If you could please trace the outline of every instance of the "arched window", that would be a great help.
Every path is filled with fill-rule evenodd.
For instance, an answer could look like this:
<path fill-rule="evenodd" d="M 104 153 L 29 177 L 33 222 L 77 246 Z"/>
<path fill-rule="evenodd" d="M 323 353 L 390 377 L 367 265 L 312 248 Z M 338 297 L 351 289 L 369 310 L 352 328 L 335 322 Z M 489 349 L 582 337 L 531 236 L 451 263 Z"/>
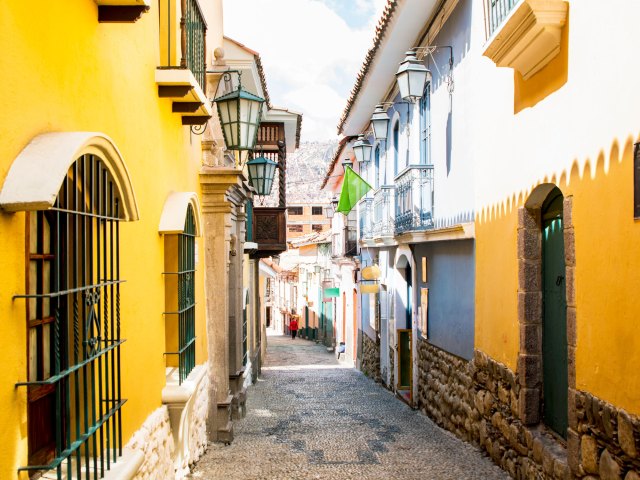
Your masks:
<path fill-rule="evenodd" d="M 170 371 L 167 381 L 183 383 L 195 367 L 196 351 L 196 313 L 195 309 L 196 237 L 200 234 L 199 207 L 197 196 L 194 192 L 174 192 L 167 197 L 161 218 L 159 231 L 164 235 L 165 267 L 164 275 L 165 285 L 165 333 L 166 363 L 168 367 L 178 367 L 177 371 Z"/>
<path fill-rule="evenodd" d="M 177 234 L 165 236 L 165 301 L 167 366 L 178 366 L 178 379 L 180 384 L 186 379 L 195 366 L 195 247 L 196 227 L 194 211 L 192 205 L 188 203 L 185 218 L 183 231 Z"/>
<path fill-rule="evenodd" d="M 420 106 L 420 164 L 431 164 L 430 151 L 430 83 L 427 83 L 424 93 L 420 101 L 419 108 Z"/>
<path fill-rule="evenodd" d="M 393 144 L 394 166 L 393 174 L 394 178 L 398 174 L 399 162 L 399 121 L 394 125 L 393 134 Z"/>
<path fill-rule="evenodd" d="M 103 475 L 109 464 L 117 458 L 122 447 L 121 414 L 120 346 L 125 341 L 121 338 L 120 308 L 119 223 L 123 216 L 120 197 L 110 172 L 98 156 L 87 154 L 77 159 L 68 170 L 53 206 L 49 210 L 28 212 L 27 235 L 28 266 L 27 283 L 28 381 L 19 384 L 28 387 L 28 417 L 29 463 L 49 470 L 58 461 L 68 468 L 65 458 L 72 457 L 82 464 L 88 462 Z"/>

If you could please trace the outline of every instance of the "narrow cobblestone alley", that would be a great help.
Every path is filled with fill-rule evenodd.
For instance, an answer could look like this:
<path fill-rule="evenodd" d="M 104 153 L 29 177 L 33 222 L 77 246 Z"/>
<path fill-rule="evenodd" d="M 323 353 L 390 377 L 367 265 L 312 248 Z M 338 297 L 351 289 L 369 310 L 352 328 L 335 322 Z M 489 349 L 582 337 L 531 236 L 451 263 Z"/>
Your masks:
<path fill-rule="evenodd" d="M 194 479 L 293 479 L 347 478 L 396 479 L 503 479 L 509 477 L 477 450 L 436 426 L 425 416 L 413 410 L 358 371 L 340 363 L 322 345 L 282 336 L 270 336 L 267 360 L 258 383 L 249 390 L 247 417 L 235 424 L 235 441 L 229 446 L 218 444 L 211 445 L 190 477 Z"/>

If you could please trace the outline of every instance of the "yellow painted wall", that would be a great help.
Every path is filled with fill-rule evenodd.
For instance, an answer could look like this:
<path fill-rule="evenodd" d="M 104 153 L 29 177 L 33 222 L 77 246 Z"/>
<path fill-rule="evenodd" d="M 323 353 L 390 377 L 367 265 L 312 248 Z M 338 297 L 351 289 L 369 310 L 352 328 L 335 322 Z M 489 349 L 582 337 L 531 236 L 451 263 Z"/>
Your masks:
<path fill-rule="evenodd" d="M 122 348 L 122 395 L 128 399 L 123 411 L 123 438 L 125 443 L 151 412 L 160 405 L 164 376 L 164 281 L 162 276 L 164 257 L 163 238 L 158 233 L 159 220 L 166 197 L 172 191 L 199 191 L 197 175 L 200 164 L 200 137 L 191 136 L 187 127 L 182 127 L 180 116 L 171 112 L 171 100 L 158 98 L 154 75 L 159 58 L 158 12 L 156 4 L 135 24 L 101 24 L 97 22 L 97 6 L 93 0 L 77 0 L 66 2 L 63 9 L 57 2 L 40 2 L 36 5 L 18 0 L 0 3 L 0 44 L 7 46 L 0 57 L 0 70 L 4 72 L 0 101 L 0 182 L 4 180 L 12 161 L 33 137 L 41 133 L 60 131 L 100 131 L 111 137 L 121 152 L 129 171 L 139 207 L 140 221 L 121 225 L 121 275 L 126 281 L 121 290 L 122 336 L 128 340 Z M 25 287 L 24 213 L 0 213 L 0 317 L 0 338 L 4 339 L 0 360 L 4 366 L 0 375 L 0 442 L 0 478 L 17 478 L 17 467 L 27 462 L 25 391 L 13 385 L 26 377 L 26 328 L 24 300 L 11 300 L 12 295 L 23 292 Z M 198 238 L 200 259 L 197 267 L 197 363 L 206 359 L 203 280 L 204 268 L 202 239 Z"/>
<path fill-rule="evenodd" d="M 615 9 L 602 9 L 602 3 L 595 0 L 569 1 L 569 17 L 561 35 L 560 54 L 538 73 L 526 81 L 511 69 L 497 67 L 485 57 L 476 64 L 477 96 L 466 121 L 475 128 L 474 154 L 480 168 L 476 168 L 476 310 L 475 347 L 515 370 L 519 348 L 519 328 L 517 318 L 517 292 L 518 284 L 517 241 L 518 207 L 523 206 L 532 190 L 541 183 L 555 183 L 566 196 L 573 195 L 573 223 L 575 228 L 577 325 L 576 386 L 635 414 L 640 414 L 640 336 L 637 326 L 640 304 L 636 290 L 640 280 L 640 224 L 633 219 L 633 143 L 639 135 L 637 83 L 632 75 L 611 76 L 605 71 L 593 73 L 591 58 L 605 58 L 613 64 L 621 64 L 634 50 L 639 35 L 631 20 L 640 12 L 638 2 L 624 1 Z M 612 54 L 593 37 L 594 24 L 610 32 L 610 40 L 621 47 Z"/>
<path fill-rule="evenodd" d="M 601 150 L 595 159 L 576 160 L 570 172 L 563 172 L 560 176 L 540 179 L 539 183 L 554 182 L 565 195 L 574 197 L 572 211 L 576 245 L 576 276 L 575 280 L 577 315 L 576 387 L 637 415 L 640 411 L 640 335 L 637 326 L 640 304 L 636 289 L 640 282 L 640 222 L 633 219 L 633 143 L 639 141 L 630 137 L 612 142 Z M 519 346 L 519 329 L 517 319 L 517 263 L 516 240 L 518 207 L 526 201 L 527 191 L 500 204 L 484 210 L 476 220 L 476 347 L 515 371 Z"/>

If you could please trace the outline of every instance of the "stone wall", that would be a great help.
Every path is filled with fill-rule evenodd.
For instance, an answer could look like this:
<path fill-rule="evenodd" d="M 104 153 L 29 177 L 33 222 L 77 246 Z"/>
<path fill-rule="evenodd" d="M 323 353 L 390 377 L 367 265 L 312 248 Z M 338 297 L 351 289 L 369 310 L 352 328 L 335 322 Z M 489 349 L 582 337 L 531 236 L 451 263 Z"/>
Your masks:
<path fill-rule="evenodd" d="M 206 374 L 201 381 L 195 394 L 193 410 L 192 414 L 189 420 L 190 424 L 189 450 L 190 454 L 188 462 L 188 467 L 192 467 L 200 458 L 205 453 L 208 444 L 207 440 L 206 423 L 209 399 L 208 396 L 209 380 Z"/>
<path fill-rule="evenodd" d="M 640 418 L 630 415 L 624 411 L 587 393 L 577 392 L 575 396 L 575 409 L 577 428 L 577 433 L 580 437 L 580 447 L 578 452 L 570 456 L 571 466 L 578 475 L 590 479 L 600 478 L 604 480 L 640 480 Z"/>
<path fill-rule="evenodd" d="M 126 447 L 135 450 L 141 451 L 145 457 L 142 465 L 135 476 L 133 480 L 144 480 L 167 479 L 174 478 L 174 468 L 172 459 L 174 451 L 174 444 L 167 406 L 162 406 L 156 410 L 149 416 L 140 429 L 136 431 Z"/>
<path fill-rule="evenodd" d="M 362 354 L 361 371 L 366 375 L 372 378 L 377 382 L 381 382 L 380 365 L 380 347 L 375 340 L 372 340 L 368 335 L 361 331 L 359 332 L 363 339 L 362 346 L 363 351 Z"/>
<path fill-rule="evenodd" d="M 515 479 L 569 479 L 570 475 L 564 451 L 542 428 L 525 427 L 519 419 L 519 400 L 520 386 L 516 375 L 505 366 L 494 361 L 477 350 L 472 361 L 467 361 L 443 351 L 423 340 L 418 340 L 418 408 L 442 427 L 450 431 L 460 438 L 477 446 L 488 453 L 491 458 Z"/>

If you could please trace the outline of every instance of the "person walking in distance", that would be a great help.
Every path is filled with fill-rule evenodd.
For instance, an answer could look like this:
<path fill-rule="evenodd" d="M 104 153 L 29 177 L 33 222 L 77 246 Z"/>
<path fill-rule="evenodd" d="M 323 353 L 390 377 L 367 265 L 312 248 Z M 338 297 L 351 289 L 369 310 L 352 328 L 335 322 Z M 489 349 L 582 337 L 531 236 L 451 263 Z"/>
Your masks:
<path fill-rule="evenodd" d="M 297 316 L 298 315 L 293 315 L 291 319 L 290 324 L 289 326 L 292 340 L 294 340 L 297 334 L 298 327 Z"/>

